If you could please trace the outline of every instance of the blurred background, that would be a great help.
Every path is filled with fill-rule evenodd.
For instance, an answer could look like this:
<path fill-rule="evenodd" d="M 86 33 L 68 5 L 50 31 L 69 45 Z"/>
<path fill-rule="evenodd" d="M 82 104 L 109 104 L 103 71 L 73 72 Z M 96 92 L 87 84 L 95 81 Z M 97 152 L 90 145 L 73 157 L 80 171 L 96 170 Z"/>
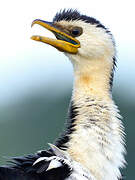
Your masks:
<path fill-rule="evenodd" d="M 95 17 L 111 30 L 116 40 L 117 52 L 117 67 L 115 75 L 113 91 L 113 96 L 117 105 L 118 105 L 123 117 L 123 121 L 126 131 L 127 156 L 126 157 L 128 163 L 127 168 L 123 172 L 126 176 L 126 180 L 130 180 L 134 178 L 135 147 L 135 76 L 135 55 L 134 51 L 135 45 L 135 35 L 134 37 L 135 24 L 133 19 L 134 5 L 134 1 L 128 0 L 129 1 L 115 0 L 111 1 L 105 0 L 96 0 L 92 1 L 88 0 L 78 1 L 74 1 L 70 0 L 66 1 L 59 0 L 55 1 L 51 0 L 47 1 L 43 0 L 34 1 L 30 0 L 16 1 L 18 0 L 6 0 L 1 2 L 0 13 L 1 20 L 0 37 L 0 122 L 0 164 L 4 164 L 6 161 L 6 157 L 23 155 L 35 152 L 41 149 L 47 148 L 47 143 L 49 142 L 53 143 L 64 127 L 64 122 L 67 116 L 67 111 L 72 89 L 73 73 L 71 64 L 64 55 L 53 48 L 44 44 L 30 40 L 30 35 L 37 34 L 48 36 L 53 36 L 42 27 L 36 25 L 31 30 L 31 23 L 34 19 L 38 18 L 51 21 L 56 12 L 63 8 L 75 8 L 87 15 Z"/>

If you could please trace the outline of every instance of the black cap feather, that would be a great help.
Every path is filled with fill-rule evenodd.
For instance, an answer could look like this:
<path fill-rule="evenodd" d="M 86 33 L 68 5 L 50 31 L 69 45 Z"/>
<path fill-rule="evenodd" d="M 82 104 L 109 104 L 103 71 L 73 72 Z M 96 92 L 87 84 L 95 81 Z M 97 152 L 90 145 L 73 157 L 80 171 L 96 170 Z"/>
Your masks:
<path fill-rule="evenodd" d="M 63 10 L 62 10 L 56 14 L 53 20 L 53 22 L 65 20 L 68 21 L 81 20 L 87 22 L 85 23 L 89 23 L 98 26 L 96 27 L 100 27 L 106 30 L 105 26 L 100 23 L 101 22 L 95 19 L 95 18 L 84 15 L 81 15 L 80 12 L 79 12 L 75 9 L 76 10 L 72 9 L 65 9 Z"/>

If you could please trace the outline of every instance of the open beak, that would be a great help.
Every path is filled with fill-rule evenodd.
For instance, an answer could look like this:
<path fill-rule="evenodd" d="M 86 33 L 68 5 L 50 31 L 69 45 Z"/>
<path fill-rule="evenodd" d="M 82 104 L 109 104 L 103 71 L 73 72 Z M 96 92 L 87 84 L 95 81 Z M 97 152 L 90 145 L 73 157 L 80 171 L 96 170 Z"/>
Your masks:
<path fill-rule="evenodd" d="M 46 37 L 35 35 L 37 36 L 32 36 L 31 39 L 34 40 L 42 42 L 50 45 L 54 47 L 63 52 L 66 52 L 76 54 L 78 50 L 78 49 L 80 46 L 80 42 L 76 39 L 71 36 L 60 30 L 56 27 L 54 27 L 56 26 L 52 24 L 54 23 L 44 21 L 42 20 L 37 19 L 32 22 L 32 27 L 34 24 L 38 24 L 49 30 L 53 33 L 54 33 L 57 39 L 54 39 Z"/>

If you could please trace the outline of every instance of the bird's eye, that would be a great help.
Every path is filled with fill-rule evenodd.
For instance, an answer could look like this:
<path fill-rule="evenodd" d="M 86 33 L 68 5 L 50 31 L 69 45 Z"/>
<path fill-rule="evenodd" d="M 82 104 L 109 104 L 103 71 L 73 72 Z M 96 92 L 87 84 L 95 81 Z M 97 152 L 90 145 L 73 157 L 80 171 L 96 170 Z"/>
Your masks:
<path fill-rule="evenodd" d="M 71 35 L 74 37 L 80 36 L 81 35 L 83 31 L 81 27 L 74 27 L 71 31 Z"/>

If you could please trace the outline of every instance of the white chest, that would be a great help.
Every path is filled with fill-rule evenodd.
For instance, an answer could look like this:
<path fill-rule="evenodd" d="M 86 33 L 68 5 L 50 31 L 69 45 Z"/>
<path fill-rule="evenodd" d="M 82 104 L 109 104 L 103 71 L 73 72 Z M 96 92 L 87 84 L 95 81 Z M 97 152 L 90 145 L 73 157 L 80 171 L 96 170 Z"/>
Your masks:
<path fill-rule="evenodd" d="M 121 175 L 119 169 L 121 167 L 123 167 L 124 163 L 124 156 L 123 158 L 124 149 L 121 131 L 122 131 L 121 126 L 121 121 L 116 117 L 117 113 L 111 112 L 106 112 L 107 110 L 103 112 L 99 111 L 98 106 L 95 109 L 95 111 L 91 108 L 93 113 L 89 112 L 87 108 L 84 111 L 84 106 L 82 110 L 80 108 L 79 115 L 75 118 L 79 120 L 77 121 L 76 122 L 76 128 L 74 132 L 71 136 L 71 139 L 69 143 L 68 141 L 68 152 L 74 160 L 80 163 L 85 167 L 90 170 L 91 174 L 95 176 L 96 180 L 118 180 L 118 178 L 122 176 Z M 88 112 L 86 113 L 84 115 L 84 112 Z M 99 121 L 99 117 L 101 118 Z"/>

